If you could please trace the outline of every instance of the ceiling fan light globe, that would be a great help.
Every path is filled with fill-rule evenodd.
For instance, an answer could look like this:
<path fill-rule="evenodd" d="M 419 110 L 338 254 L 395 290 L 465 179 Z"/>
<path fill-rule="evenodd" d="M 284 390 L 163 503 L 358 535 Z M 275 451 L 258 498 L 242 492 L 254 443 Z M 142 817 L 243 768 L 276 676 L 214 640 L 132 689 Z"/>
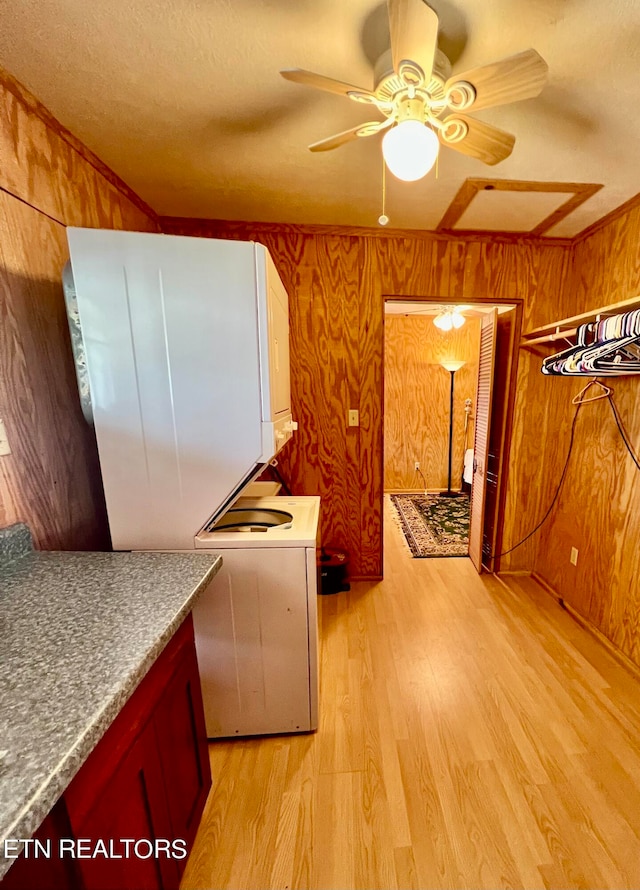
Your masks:
<path fill-rule="evenodd" d="M 421 122 L 414 120 L 405 120 L 386 132 L 382 142 L 382 151 L 386 165 L 392 174 L 403 181 L 415 181 L 425 176 L 432 168 L 438 155 L 439 143 L 437 136 L 431 129 Z"/>
<path fill-rule="evenodd" d="M 454 311 L 451 316 L 452 326 L 457 329 L 461 328 L 465 322 L 465 318 L 461 313 Z"/>
<path fill-rule="evenodd" d="M 451 330 L 453 326 L 453 323 L 451 313 L 442 313 L 434 318 L 433 321 L 434 325 L 444 332 L 447 332 Z"/>

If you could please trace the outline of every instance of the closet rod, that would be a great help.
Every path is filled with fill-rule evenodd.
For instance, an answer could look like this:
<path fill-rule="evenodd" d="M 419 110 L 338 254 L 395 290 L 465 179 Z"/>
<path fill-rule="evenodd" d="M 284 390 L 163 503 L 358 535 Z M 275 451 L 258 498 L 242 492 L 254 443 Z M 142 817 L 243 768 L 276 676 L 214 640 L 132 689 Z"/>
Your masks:
<path fill-rule="evenodd" d="M 543 343 L 552 343 L 558 340 L 565 339 L 576 334 L 578 329 L 575 327 L 573 328 L 559 331 L 552 334 L 531 339 L 524 340 L 521 345 L 525 347 L 531 345 Z"/>
<path fill-rule="evenodd" d="M 626 300 L 611 304 L 577 315 L 555 321 L 522 334 L 521 346 L 525 347 L 529 344 L 551 343 L 560 337 L 565 335 L 570 336 L 575 333 L 578 325 L 594 321 L 601 317 L 623 313 L 640 307 L 640 295 Z"/>

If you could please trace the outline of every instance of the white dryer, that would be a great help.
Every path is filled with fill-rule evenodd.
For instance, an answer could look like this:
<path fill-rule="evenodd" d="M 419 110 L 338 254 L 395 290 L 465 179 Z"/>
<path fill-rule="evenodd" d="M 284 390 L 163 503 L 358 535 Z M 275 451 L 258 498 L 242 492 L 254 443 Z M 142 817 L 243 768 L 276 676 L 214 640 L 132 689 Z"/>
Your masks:
<path fill-rule="evenodd" d="M 223 567 L 196 604 L 193 614 L 208 738 L 313 731 L 318 725 L 317 567 L 316 562 L 320 497 L 282 497 L 242 498 L 211 527 L 205 527 L 195 538 L 196 549 L 211 549 L 223 555 Z"/>

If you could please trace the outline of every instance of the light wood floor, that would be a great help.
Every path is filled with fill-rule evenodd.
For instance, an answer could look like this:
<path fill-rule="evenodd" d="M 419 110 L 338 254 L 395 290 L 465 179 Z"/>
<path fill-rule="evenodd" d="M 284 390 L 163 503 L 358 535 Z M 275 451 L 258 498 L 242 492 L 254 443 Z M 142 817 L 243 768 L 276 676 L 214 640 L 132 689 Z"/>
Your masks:
<path fill-rule="evenodd" d="M 640 888 L 640 684 L 528 578 L 518 578 L 509 590 L 493 577 L 476 575 L 468 559 L 412 560 L 391 520 L 385 529 L 385 580 L 381 584 L 354 584 L 350 593 L 321 598 L 321 726 L 318 734 L 215 743 L 210 748 L 214 784 L 182 888 L 331 889 L 360 888 Z"/>

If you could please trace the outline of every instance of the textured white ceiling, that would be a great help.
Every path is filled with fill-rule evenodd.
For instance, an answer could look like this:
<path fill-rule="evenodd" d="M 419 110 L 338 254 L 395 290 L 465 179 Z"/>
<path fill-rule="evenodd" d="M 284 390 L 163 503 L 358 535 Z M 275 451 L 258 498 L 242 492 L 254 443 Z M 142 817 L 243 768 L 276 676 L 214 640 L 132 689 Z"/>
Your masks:
<path fill-rule="evenodd" d="M 161 214 L 261 221 L 375 226 L 381 210 L 381 137 L 362 138 L 330 153 L 310 154 L 305 145 L 374 117 L 370 110 L 342 98 L 285 82 L 277 72 L 284 67 L 301 67 L 371 88 L 373 59 L 388 45 L 385 4 L 373 0 L 100 0 L 0 0 L 0 64 L 22 82 L 67 126 Z M 503 179 L 602 183 L 606 186 L 548 234 L 571 236 L 640 191 L 640 167 L 637 162 L 640 128 L 640 1 L 628 0 L 432 0 L 442 25 L 441 45 L 454 61 L 454 71 L 486 63 L 534 46 L 550 65 L 549 83 L 539 98 L 480 112 L 477 116 L 517 135 L 513 156 L 493 168 L 443 148 L 437 171 L 418 183 L 400 183 L 389 176 L 387 210 L 393 227 L 434 229 L 465 178 L 491 176 Z M 496 209 L 491 229 L 510 229 L 519 214 Z"/>

